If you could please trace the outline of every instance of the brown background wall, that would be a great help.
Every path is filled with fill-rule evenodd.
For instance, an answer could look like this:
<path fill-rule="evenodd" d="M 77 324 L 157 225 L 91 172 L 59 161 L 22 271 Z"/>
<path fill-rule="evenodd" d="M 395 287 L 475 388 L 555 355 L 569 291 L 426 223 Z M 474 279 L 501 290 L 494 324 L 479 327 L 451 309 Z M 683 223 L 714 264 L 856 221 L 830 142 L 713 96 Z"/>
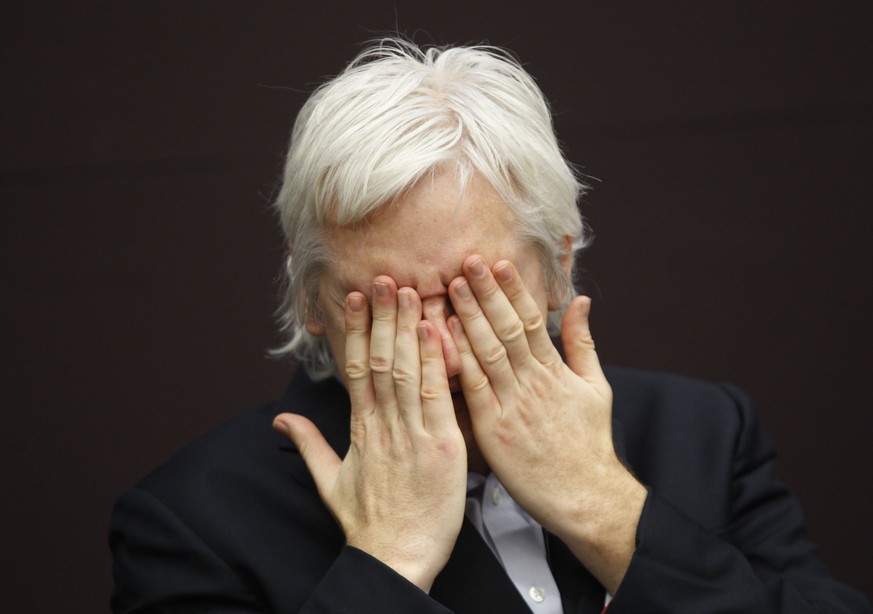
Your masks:
<path fill-rule="evenodd" d="M 2 9 L 0 189 L 4 338 L 2 346 L 2 592 L 7 611 L 104 611 L 111 585 L 105 530 L 114 496 L 194 436 L 251 403 L 281 394 L 287 368 L 262 358 L 275 339 L 271 317 L 283 243 L 268 208 L 294 113 L 315 82 L 338 71 L 363 39 L 396 27 L 422 41 L 461 42 L 486 40 L 515 49 L 553 102 L 560 136 L 571 158 L 597 181 L 582 207 L 598 236 L 583 262 L 586 289 L 596 297 L 594 328 L 605 361 L 735 382 L 751 393 L 782 453 L 777 469 L 803 502 L 813 536 L 837 576 L 871 591 L 873 492 L 871 349 L 871 163 L 873 159 L 873 4 L 865 2 L 555 2 L 551 3 L 377 2 L 258 3 L 204 2 L 114 3 Z"/>

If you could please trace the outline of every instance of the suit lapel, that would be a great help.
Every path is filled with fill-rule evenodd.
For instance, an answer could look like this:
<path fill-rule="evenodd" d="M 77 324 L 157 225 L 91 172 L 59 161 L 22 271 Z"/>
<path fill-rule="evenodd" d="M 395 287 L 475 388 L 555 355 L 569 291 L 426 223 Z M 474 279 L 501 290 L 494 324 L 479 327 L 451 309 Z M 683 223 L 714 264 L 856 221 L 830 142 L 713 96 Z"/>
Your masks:
<path fill-rule="evenodd" d="M 530 610 L 501 565 L 474 525 L 465 518 L 457 541 L 448 563 L 437 577 L 430 592 L 431 596 L 450 609 L 458 613 L 468 612 L 473 613 L 490 612 L 530 614 Z"/>
<path fill-rule="evenodd" d="M 430 593 L 436 600 L 457 613 L 478 613 L 482 612 L 519 613 L 529 614 L 531 611 L 497 559 L 474 526 L 465 518 L 459 537 L 447 565 L 436 579 Z M 565 544 L 553 535 L 547 534 L 549 564 L 561 594 L 563 612 L 575 614 L 599 614 L 603 609 L 605 590 L 593 576 L 575 557 Z"/>
<path fill-rule="evenodd" d="M 583 614 L 598 614 L 602 611 L 605 597 L 605 590 L 589 571 L 578 561 L 566 545 L 553 535 L 547 533 L 547 541 L 549 561 L 553 576 L 560 591 L 564 613 Z"/>

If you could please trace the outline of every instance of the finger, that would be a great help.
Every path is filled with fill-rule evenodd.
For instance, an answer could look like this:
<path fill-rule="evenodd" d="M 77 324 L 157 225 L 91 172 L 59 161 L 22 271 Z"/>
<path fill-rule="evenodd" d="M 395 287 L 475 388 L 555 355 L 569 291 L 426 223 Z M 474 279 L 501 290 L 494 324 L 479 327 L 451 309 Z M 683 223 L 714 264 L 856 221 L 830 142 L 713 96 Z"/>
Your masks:
<path fill-rule="evenodd" d="M 596 353 L 594 341 L 590 331 L 589 322 L 591 299 L 586 296 L 579 296 L 572 301 L 563 318 L 561 335 L 564 349 L 567 357 L 567 363 L 571 370 L 591 384 L 603 395 L 611 395 L 610 388 L 601 367 L 600 362 Z"/>
<path fill-rule="evenodd" d="M 465 260 L 463 267 L 464 273 L 475 295 L 478 305 L 494 333 L 506 349 L 507 355 L 514 369 L 522 368 L 531 359 L 531 352 L 529 347 L 523 322 L 491 271 L 480 256 L 472 255 Z M 476 330 L 469 327 L 465 319 L 465 325 L 469 331 L 475 349 L 476 343 Z"/>
<path fill-rule="evenodd" d="M 352 292 L 346 298 L 344 306 L 346 335 L 344 368 L 347 386 L 353 411 L 371 411 L 374 406 L 375 395 L 370 374 L 369 348 L 370 344 L 370 316 L 366 297 L 361 292 Z"/>
<path fill-rule="evenodd" d="M 395 282 L 388 276 L 379 276 L 373 281 L 372 296 L 372 327 L 370 333 L 370 343 L 369 358 L 377 408 L 392 414 L 396 411 L 396 395 L 393 374 L 397 319 L 397 290 Z"/>
<path fill-rule="evenodd" d="M 420 395 L 424 429 L 431 433 L 444 433 L 452 428 L 458 429 L 442 352 L 442 342 L 434 324 L 428 321 L 420 321 L 417 326 L 419 340 L 421 371 Z"/>
<path fill-rule="evenodd" d="M 417 328 L 422 319 L 422 304 L 416 291 L 411 288 L 401 288 L 397 293 L 398 310 L 393 377 L 397 398 L 398 411 L 405 422 L 412 427 L 420 428 L 422 424 L 421 395 L 421 361 Z"/>
<path fill-rule="evenodd" d="M 460 320 L 471 352 L 488 378 L 498 397 L 512 394 L 517 383 L 516 377 L 509 359 L 507 348 L 497 336 L 479 304 L 465 277 L 454 278 L 449 285 L 449 292 L 456 314 Z M 461 375 L 465 369 L 465 357 L 468 362 L 470 356 L 461 356 Z M 459 354 L 463 353 L 459 346 Z"/>
<path fill-rule="evenodd" d="M 461 364 L 460 379 L 461 385 L 470 414 L 479 418 L 483 415 L 482 408 L 499 407 L 496 396 L 491 386 L 491 382 L 483 370 L 466 335 L 461 320 L 456 316 L 451 316 L 448 322 L 455 344 L 458 349 Z"/>
<path fill-rule="evenodd" d="M 322 499 L 327 503 L 342 462 L 340 458 L 327 442 L 320 431 L 309 419 L 297 414 L 283 413 L 275 417 L 273 423 L 274 429 L 286 435 L 291 439 L 303 458 L 313 478 Z"/>
<path fill-rule="evenodd" d="M 447 327 L 446 320 L 452 314 L 448 295 L 438 295 L 422 301 L 422 319 L 426 319 L 435 325 L 442 342 L 443 359 L 445 363 L 447 374 L 451 377 L 458 374 L 460 367 L 458 353 L 451 334 Z"/>
<path fill-rule="evenodd" d="M 534 357 L 541 363 L 547 365 L 561 362 L 561 358 L 548 332 L 547 321 L 539 307 L 525 286 L 522 279 L 514 265 L 510 262 L 505 260 L 497 263 L 493 269 L 494 276 L 523 324 L 530 350 Z"/>

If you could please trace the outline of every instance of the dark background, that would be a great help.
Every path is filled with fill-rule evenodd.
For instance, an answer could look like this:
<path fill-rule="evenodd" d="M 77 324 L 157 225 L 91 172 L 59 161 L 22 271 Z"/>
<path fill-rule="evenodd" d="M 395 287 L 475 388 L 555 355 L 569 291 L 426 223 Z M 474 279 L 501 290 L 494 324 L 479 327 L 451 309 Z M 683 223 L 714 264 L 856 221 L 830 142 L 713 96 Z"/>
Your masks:
<path fill-rule="evenodd" d="M 871 165 L 873 155 L 873 4 L 866 2 L 541 2 L 460 3 L 323 1 L 314 3 L 177 2 L 32 4 L 0 9 L 2 61 L 0 176 L 4 342 L 2 346 L 2 592 L 6 611 L 105 611 L 111 584 L 106 528 L 114 497 L 189 440 L 251 403 L 280 395 L 289 369 L 263 357 L 277 339 L 271 320 L 283 245 L 269 206 L 293 117 L 309 90 L 325 76 L 337 73 L 365 38 L 397 28 L 423 42 L 489 41 L 516 51 L 552 101 L 559 135 L 571 159 L 596 181 L 582 206 L 598 237 L 582 260 L 586 290 L 595 296 L 594 333 L 604 361 L 736 382 L 751 394 L 781 452 L 776 470 L 802 500 L 811 532 L 836 576 L 871 592 L 873 492 L 871 349 Z"/>

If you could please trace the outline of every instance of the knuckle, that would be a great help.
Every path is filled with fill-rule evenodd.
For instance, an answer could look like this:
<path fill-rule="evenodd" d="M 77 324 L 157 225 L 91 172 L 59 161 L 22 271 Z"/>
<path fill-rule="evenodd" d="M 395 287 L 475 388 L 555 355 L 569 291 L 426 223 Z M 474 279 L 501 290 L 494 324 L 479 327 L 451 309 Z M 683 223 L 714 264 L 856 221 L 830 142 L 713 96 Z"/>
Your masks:
<path fill-rule="evenodd" d="M 386 373 L 392 369 L 392 361 L 387 357 L 379 355 L 370 355 L 370 368 L 373 372 L 382 373 Z"/>
<path fill-rule="evenodd" d="M 416 334 L 418 324 L 421 320 L 409 318 L 410 319 L 403 318 L 399 318 L 397 324 L 398 340 L 405 336 L 410 336 Z"/>
<path fill-rule="evenodd" d="M 595 351 L 595 343 L 593 338 L 589 333 L 578 338 L 577 337 L 576 344 L 585 350 L 590 351 Z"/>
<path fill-rule="evenodd" d="M 550 371 L 560 373 L 565 365 L 559 354 L 555 353 L 555 354 L 546 359 L 540 360 L 543 367 Z"/>
<path fill-rule="evenodd" d="M 525 321 L 524 326 L 526 332 L 530 333 L 538 330 L 544 327 L 545 323 L 545 320 L 543 316 L 539 311 L 536 314 L 530 317 Z"/>
<path fill-rule="evenodd" d="M 503 345 L 499 345 L 483 355 L 483 362 L 489 366 L 494 366 L 503 363 L 507 358 L 507 350 Z"/>
<path fill-rule="evenodd" d="M 434 356 L 423 356 L 421 360 L 421 365 L 422 375 L 424 376 L 427 374 L 432 374 L 437 371 L 439 366 L 443 361 L 442 356 Z"/>
<path fill-rule="evenodd" d="M 389 322 L 394 320 L 395 316 L 394 311 L 390 310 L 382 309 L 378 309 L 373 311 L 373 319 L 377 321 Z"/>
<path fill-rule="evenodd" d="M 356 360 L 347 360 L 345 364 L 345 371 L 348 379 L 353 380 L 361 379 L 369 375 L 369 367 L 364 361 Z"/>
<path fill-rule="evenodd" d="M 435 442 L 435 451 L 440 457 L 449 458 L 455 458 L 460 452 L 464 445 L 454 439 L 445 438 L 447 439 L 441 439 Z"/>
<path fill-rule="evenodd" d="M 486 315 L 480 306 L 476 305 L 474 310 L 465 315 L 466 317 L 462 316 L 462 320 L 465 330 L 470 334 L 475 334 L 475 331 L 481 327 L 486 330 L 491 328 L 491 325 Z"/>
<path fill-rule="evenodd" d="M 421 387 L 420 391 L 420 395 L 423 400 L 434 401 L 443 398 L 444 394 L 443 389 L 435 386 L 427 385 Z"/>
<path fill-rule="evenodd" d="M 401 384 L 414 382 L 416 378 L 416 374 L 409 369 L 395 364 L 392 370 L 392 376 L 395 381 Z"/>
<path fill-rule="evenodd" d="M 479 291 L 480 299 L 489 299 L 495 297 L 498 293 L 502 292 L 501 288 L 497 284 L 493 282 L 485 284 Z"/>
<path fill-rule="evenodd" d="M 483 374 L 482 374 L 469 384 L 469 388 L 472 392 L 477 393 L 489 388 L 490 382 L 487 377 Z"/>
<path fill-rule="evenodd" d="M 458 351 L 460 358 L 464 361 L 476 361 L 475 353 L 472 348 L 469 344 L 466 344 L 462 347 L 458 347 Z"/>
<path fill-rule="evenodd" d="M 364 336 L 369 332 L 369 322 L 353 319 L 347 319 L 345 326 L 347 337 Z"/>
<path fill-rule="evenodd" d="M 523 284 L 515 282 L 509 287 L 504 290 L 510 300 L 513 301 L 523 298 L 526 292 L 526 289 Z M 516 276 L 516 280 L 518 279 Z"/>
<path fill-rule="evenodd" d="M 509 326 L 498 333 L 498 337 L 502 340 L 512 342 L 516 341 L 522 338 L 526 335 L 526 330 L 521 320 L 515 319 Z"/>
<path fill-rule="evenodd" d="M 550 387 L 547 382 L 542 379 L 538 378 L 532 378 L 528 383 L 535 398 L 543 398 L 547 396 Z"/>

